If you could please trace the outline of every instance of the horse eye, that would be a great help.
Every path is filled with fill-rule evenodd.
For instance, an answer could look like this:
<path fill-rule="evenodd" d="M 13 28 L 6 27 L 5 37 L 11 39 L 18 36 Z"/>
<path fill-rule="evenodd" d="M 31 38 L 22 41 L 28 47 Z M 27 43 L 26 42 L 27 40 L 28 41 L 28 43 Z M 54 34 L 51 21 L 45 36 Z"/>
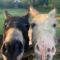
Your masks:
<path fill-rule="evenodd" d="M 56 24 L 53 24 L 53 27 L 56 27 Z"/>
<path fill-rule="evenodd" d="M 29 24 L 24 24 L 26 26 Z"/>
<path fill-rule="evenodd" d="M 7 23 L 5 23 L 4 27 L 7 28 L 9 27 L 9 24 Z"/>
<path fill-rule="evenodd" d="M 7 26 L 7 23 L 5 23 L 5 26 Z"/>
<path fill-rule="evenodd" d="M 36 24 L 34 22 L 32 25 L 31 23 L 32 28 L 34 28 Z"/>

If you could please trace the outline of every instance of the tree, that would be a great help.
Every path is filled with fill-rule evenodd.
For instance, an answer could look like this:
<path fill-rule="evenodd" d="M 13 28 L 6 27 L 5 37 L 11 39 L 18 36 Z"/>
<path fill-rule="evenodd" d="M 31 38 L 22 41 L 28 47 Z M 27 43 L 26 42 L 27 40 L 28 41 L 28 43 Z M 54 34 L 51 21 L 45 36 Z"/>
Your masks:
<path fill-rule="evenodd" d="M 56 0 L 52 0 L 52 8 L 56 7 L 55 4 L 56 4 Z"/>

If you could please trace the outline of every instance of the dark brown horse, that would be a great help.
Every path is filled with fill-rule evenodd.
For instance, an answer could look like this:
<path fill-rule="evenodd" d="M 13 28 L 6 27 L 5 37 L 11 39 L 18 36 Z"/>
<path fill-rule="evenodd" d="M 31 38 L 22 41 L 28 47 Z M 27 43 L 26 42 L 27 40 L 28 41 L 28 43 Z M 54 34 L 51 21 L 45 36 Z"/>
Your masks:
<path fill-rule="evenodd" d="M 27 15 L 21 17 L 17 16 L 12 16 L 6 11 L 5 10 L 6 21 L 5 19 L 4 28 L 3 40 L 2 51 L 2 55 L 4 60 L 21 60 L 24 53 L 24 49 L 26 51 L 28 49 L 29 43 L 28 33 L 29 27 L 29 22 L 28 21 L 29 17 L 29 13 L 27 13 Z"/>

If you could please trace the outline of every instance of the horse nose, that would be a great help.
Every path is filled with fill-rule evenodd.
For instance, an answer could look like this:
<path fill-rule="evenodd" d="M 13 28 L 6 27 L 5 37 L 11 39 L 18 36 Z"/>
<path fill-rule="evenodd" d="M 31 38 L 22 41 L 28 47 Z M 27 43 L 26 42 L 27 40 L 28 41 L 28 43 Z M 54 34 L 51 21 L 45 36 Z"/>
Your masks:
<path fill-rule="evenodd" d="M 12 40 L 11 42 L 5 43 L 4 44 L 2 48 L 2 53 L 5 55 L 9 55 L 7 54 L 11 55 L 12 53 L 12 55 L 16 54 L 20 54 L 22 52 L 23 46 L 23 45 L 20 41 L 16 40 Z"/>

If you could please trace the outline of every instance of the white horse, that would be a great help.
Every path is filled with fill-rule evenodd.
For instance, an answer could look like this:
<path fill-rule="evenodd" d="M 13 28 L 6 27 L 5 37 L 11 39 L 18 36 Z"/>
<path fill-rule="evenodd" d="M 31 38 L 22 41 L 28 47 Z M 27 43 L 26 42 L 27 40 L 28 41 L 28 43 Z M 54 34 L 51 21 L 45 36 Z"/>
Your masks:
<path fill-rule="evenodd" d="M 32 17 L 32 40 L 34 48 L 34 49 L 36 60 L 52 60 L 52 59 L 56 52 L 56 46 L 55 48 L 56 43 L 55 42 L 56 28 L 56 10 L 54 9 L 47 14 L 41 14 L 36 10 L 32 7 L 30 5 L 30 14 Z"/>

